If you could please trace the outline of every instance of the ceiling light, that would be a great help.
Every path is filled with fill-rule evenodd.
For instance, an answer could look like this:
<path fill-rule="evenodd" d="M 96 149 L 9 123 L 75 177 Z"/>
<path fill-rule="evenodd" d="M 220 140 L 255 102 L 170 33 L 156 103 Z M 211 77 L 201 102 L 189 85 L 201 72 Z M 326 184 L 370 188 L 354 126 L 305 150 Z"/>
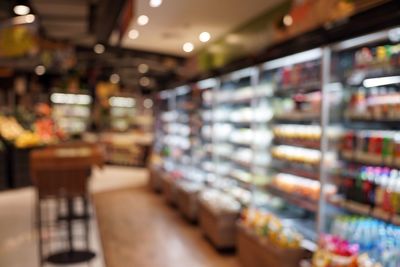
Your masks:
<path fill-rule="evenodd" d="M 189 53 L 193 51 L 194 47 L 194 45 L 192 43 L 188 42 L 186 42 L 183 46 L 183 48 L 184 52 Z"/>
<path fill-rule="evenodd" d="M 118 74 L 114 73 L 110 76 L 110 82 L 114 84 L 116 84 L 120 82 L 120 76 Z"/>
<path fill-rule="evenodd" d="M 202 32 L 201 34 L 200 32 L 199 39 L 200 41 L 204 43 L 209 41 L 211 37 L 210 33 L 208 32 Z"/>
<path fill-rule="evenodd" d="M 162 4 L 162 0 L 150 0 L 150 3 L 149 3 L 151 7 L 158 7 Z"/>
<path fill-rule="evenodd" d="M 144 87 L 148 87 L 150 84 L 150 79 L 147 77 L 142 77 L 141 79 L 140 77 L 139 84 Z"/>
<path fill-rule="evenodd" d="M 143 102 L 143 106 L 147 109 L 149 109 L 153 107 L 153 100 L 151 99 L 145 99 Z"/>
<path fill-rule="evenodd" d="M 135 29 L 133 29 L 129 31 L 128 37 L 133 40 L 137 39 L 139 36 L 139 31 Z"/>
<path fill-rule="evenodd" d="M 100 54 L 104 53 L 105 49 L 105 46 L 101 44 L 96 44 L 94 47 L 94 51 L 96 54 Z"/>
<path fill-rule="evenodd" d="M 383 77 L 366 79 L 363 82 L 363 86 L 368 88 L 373 87 L 382 86 L 391 84 L 395 84 L 400 83 L 400 76 L 391 76 L 387 77 Z"/>
<path fill-rule="evenodd" d="M 292 16 L 288 14 L 289 15 L 285 15 L 283 19 L 283 24 L 286 26 L 291 26 L 293 24 L 293 20 Z"/>
<path fill-rule="evenodd" d="M 149 17 L 145 15 L 142 15 L 138 17 L 137 22 L 139 25 L 143 26 L 147 24 L 148 24 L 149 20 Z"/>
<path fill-rule="evenodd" d="M 46 69 L 43 65 L 39 65 L 35 67 L 35 72 L 38 76 L 42 76 L 41 75 L 45 74 L 46 70 Z"/>
<path fill-rule="evenodd" d="M 25 16 L 25 22 L 28 23 L 33 23 L 35 20 L 35 15 L 31 14 L 29 14 Z"/>
<path fill-rule="evenodd" d="M 17 15 L 26 15 L 30 13 L 30 8 L 28 6 L 24 5 L 16 5 L 13 9 L 14 13 Z"/>
<path fill-rule="evenodd" d="M 114 96 L 109 99 L 109 104 L 114 107 L 122 107 L 131 108 L 135 107 L 136 101 L 134 98 L 124 97 L 118 97 Z"/>
<path fill-rule="evenodd" d="M 139 65 L 138 68 L 139 73 L 144 74 L 148 72 L 149 70 L 149 66 L 146 64 L 143 63 Z"/>

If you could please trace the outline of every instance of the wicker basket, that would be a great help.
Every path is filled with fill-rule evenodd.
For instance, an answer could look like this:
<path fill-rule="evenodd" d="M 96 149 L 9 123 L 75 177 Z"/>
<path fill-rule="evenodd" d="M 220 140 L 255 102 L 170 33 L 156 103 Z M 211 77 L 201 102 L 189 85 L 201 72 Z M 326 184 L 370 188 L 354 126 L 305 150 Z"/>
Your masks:
<path fill-rule="evenodd" d="M 177 204 L 180 211 L 183 216 L 191 222 L 197 222 L 198 216 L 198 192 L 194 191 L 190 192 L 179 186 L 177 186 Z"/>
<path fill-rule="evenodd" d="M 238 243 L 237 241 L 239 259 L 243 267 L 273 267 L 277 266 L 282 267 L 290 267 L 299 266 L 302 259 L 311 257 L 311 254 L 307 251 L 303 249 L 291 249 L 279 248 L 279 247 L 259 238 L 253 233 L 240 224 L 238 224 Z"/>
<path fill-rule="evenodd" d="M 228 249 L 235 248 L 236 244 L 236 224 L 239 217 L 239 213 L 222 213 L 218 214 L 205 204 L 199 201 L 199 217 L 200 227 L 203 233 L 211 242 L 217 249 Z"/>

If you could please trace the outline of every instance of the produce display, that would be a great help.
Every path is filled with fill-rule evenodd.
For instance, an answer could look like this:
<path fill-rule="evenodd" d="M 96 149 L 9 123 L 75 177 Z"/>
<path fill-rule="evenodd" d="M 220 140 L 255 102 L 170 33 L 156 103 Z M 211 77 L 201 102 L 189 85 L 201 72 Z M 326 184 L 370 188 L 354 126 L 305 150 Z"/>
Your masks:
<path fill-rule="evenodd" d="M 285 226 L 283 222 L 277 217 L 270 213 L 254 209 L 247 209 L 242 212 L 241 223 L 248 229 L 252 231 L 257 234 L 260 239 L 265 239 L 270 242 L 277 246 L 284 248 L 291 248 L 293 249 L 300 248 L 303 236 L 291 227 Z"/>
<path fill-rule="evenodd" d="M 4 139 L 8 141 L 12 141 L 14 140 L 25 131 L 23 128 L 17 121 L 14 117 L 6 116 L 1 116 L 0 114 L 0 134 Z"/>

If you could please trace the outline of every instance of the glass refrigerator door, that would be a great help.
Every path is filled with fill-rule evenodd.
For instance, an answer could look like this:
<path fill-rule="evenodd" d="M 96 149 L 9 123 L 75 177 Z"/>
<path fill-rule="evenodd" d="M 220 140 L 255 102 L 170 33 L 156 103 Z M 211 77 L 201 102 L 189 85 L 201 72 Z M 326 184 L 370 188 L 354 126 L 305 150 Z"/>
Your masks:
<path fill-rule="evenodd" d="M 213 137 L 212 133 L 213 123 L 213 116 L 212 118 L 214 95 L 213 91 L 218 85 L 219 81 L 216 79 L 209 79 L 198 82 L 195 87 L 199 90 L 200 96 L 199 111 L 198 113 L 200 121 L 200 127 L 197 132 L 199 139 L 199 145 L 194 153 L 194 159 L 196 168 L 197 167 L 199 174 L 203 180 L 204 184 L 210 185 L 214 183 L 216 179 L 215 171 L 215 165 L 213 161 Z"/>
<path fill-rule="evenodd" d="M 306 241 L 317 241 L 317 227 L 315 222 L 318 214 L 318 204 L 321 184 L 319 180 L 319 168 L 321 156 L 320 145 L 321 127 L 320 123 L 321 115 L 321 49 L 315 49 L 264 63 L 261 69 L 258 89 L 261 95 L 255 102 L 255 110 L 260 109 L 264 115 L 256 124 L 255 128 L 263 139 L 255 143 L 255 179 L 262 176 L 261 183 L 266 185 L 257 188 L 254 198 L 255 205 L 275 214 L 289 227 L 293 227 L 303 235 Z"/>
<path fill-rule="evenodd" d="M 358 245 L 361 253 L 366 252 L 372 260 L 386 266 L 400 266 L 400 197 L 400 42 L 399 29 L 393 29 L 345 41 L 334 45 L 332 54 L 327 56 L 330 61 L 330 78 L 324 88 L 330 113 L 326 120 L 328 128 L 336 127 L 341 132 L 339 142 L 332 141 L 327 131 L 327 148 L 335 146 L 338 153 L 338 164 L 336 168 L 326 164 L 325 177 L 327 186 L 336 185 L 338 189 L 334 193 L 324 189 L 324 194 L 321 217 L 322 229 L 326 232 Z M 340 98 L 339 102 L 331 101 Z"/>
<path fill-rule="evenodd" d="M 217 178 L 213 186 L 230 195 L 237 199 L 243 205 L 249 205 L 251 198 L 252 174 L 251 170 L 253 133 L 251 128 L 252 124 L 252 113 L 251 104 L 253 97 L 253 88 L 251 82 L 251 77 L 254 73 L 254 69 L 245 69 L 225 76 L 222 80 L 221 85 L 215 92 L 215 102 L 213 112 L 213 148 L 215 167 L 215 171 Z"/>

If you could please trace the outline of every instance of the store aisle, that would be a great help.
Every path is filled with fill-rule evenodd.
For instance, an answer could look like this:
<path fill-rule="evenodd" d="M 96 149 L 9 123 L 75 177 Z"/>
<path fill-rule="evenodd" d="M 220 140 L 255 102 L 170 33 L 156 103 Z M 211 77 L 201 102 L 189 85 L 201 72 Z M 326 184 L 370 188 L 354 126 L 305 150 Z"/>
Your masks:
<path fill-rule="evenodd" d="M 107 267 L 179 267 L 183 266 L 198 267 L 239 267 L 236 256 L 216 252 L 200 233 L 199 228 L 188 224 L 180 217 L 179 213 L 166 205 L 162 197 L 153 193 L 143 184 L 139 184 L 131 188 L 94 194 L 94 202 L 97 214 L 99 229 L 103 245 L 105 259 Z"/>

